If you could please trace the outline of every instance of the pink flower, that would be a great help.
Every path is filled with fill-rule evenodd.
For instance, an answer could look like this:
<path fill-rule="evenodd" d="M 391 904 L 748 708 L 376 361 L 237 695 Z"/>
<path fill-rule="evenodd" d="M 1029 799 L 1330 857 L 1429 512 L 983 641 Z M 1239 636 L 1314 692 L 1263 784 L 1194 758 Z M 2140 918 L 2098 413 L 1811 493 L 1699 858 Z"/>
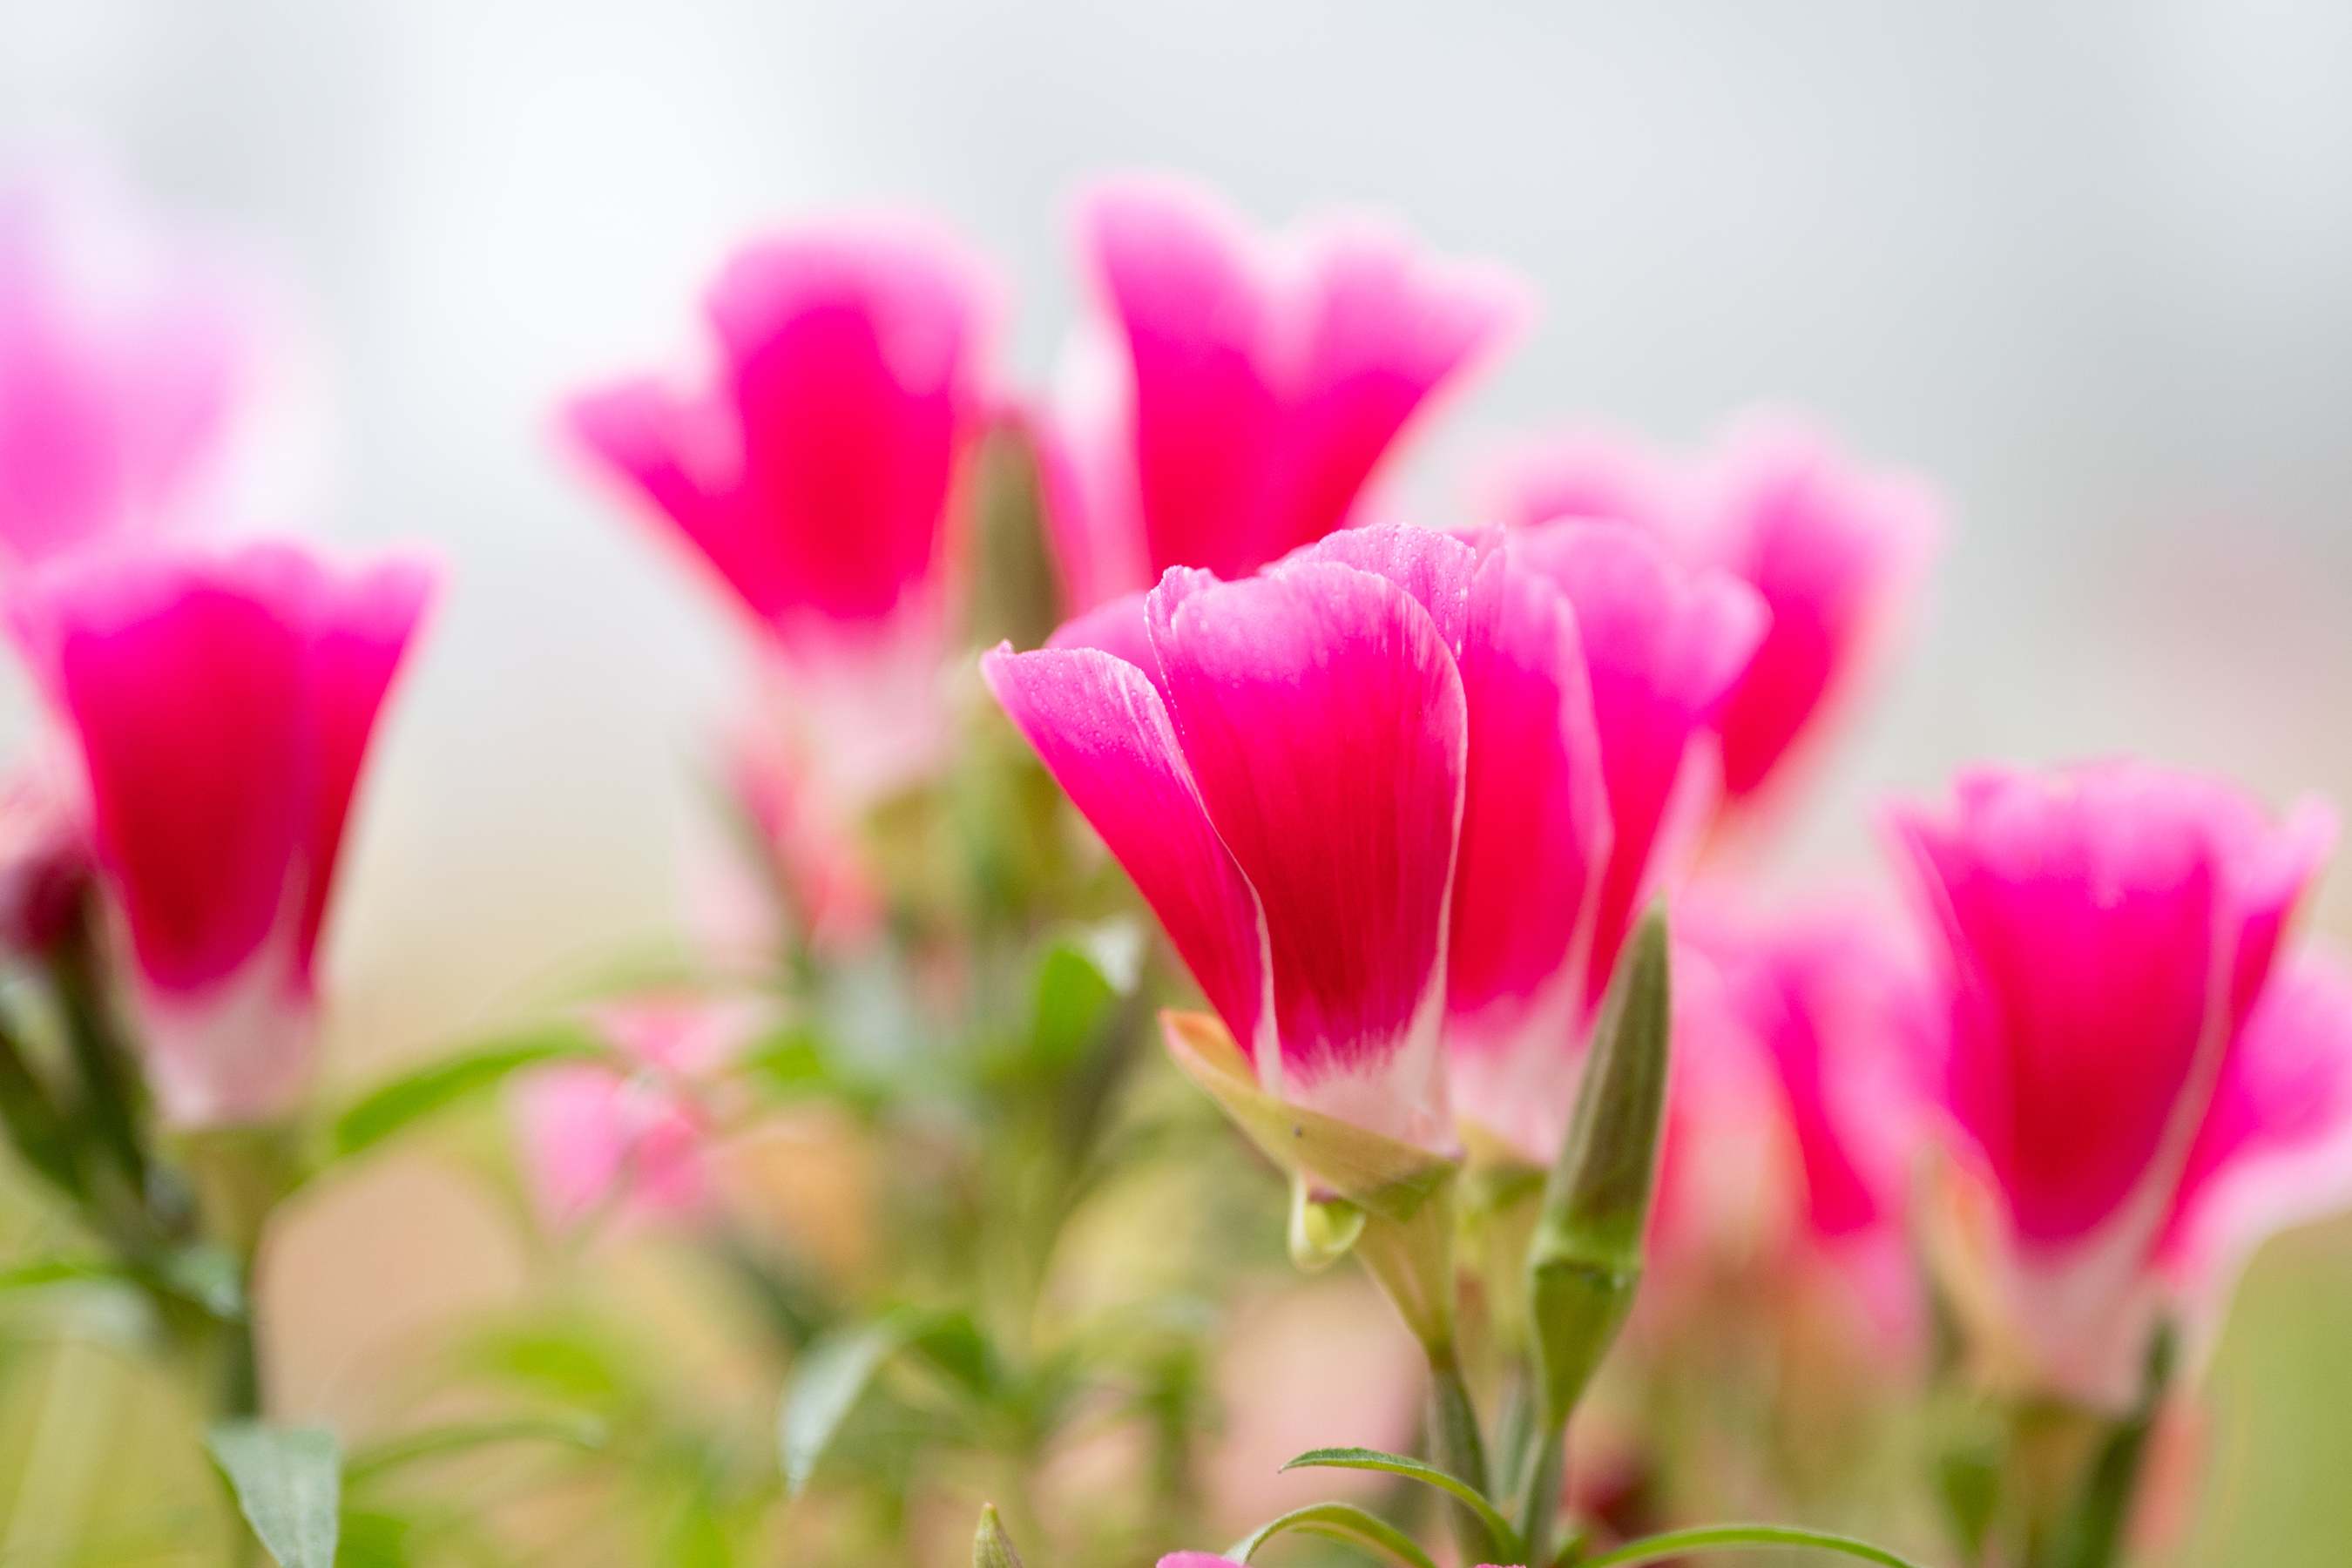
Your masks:
<path fill-rule="evenodd" d="M 804 227 L 746 246 L 722 268 L 705 302 L 719 360 L 710 385 L 688 394 L 645 377 L 580 395 L 564 411 L 571 437 L 698 553 L 776 654 L 788 696 L 843 788 L 855 795 L 892 786 L 929 762 L 940 739 L 936 681 L 951 612 L 961 518 L 958 484 L 965 455 L 984 417 L 979 375 L 994 297 L 982 270 L 950 241 L 904 223 L 863 222 Z"/>
<path fill-rule="evenodd" d="M 68 785 L 56 778 L 45 763 L 21 768 L 0 782 L 0 951 L 15 957 L 44 957 L 71 930 L 80 910 L 92 874 L 88 830 Z"/>
<path fill-rule="evenodd" d="M 1235 578 L 1349 523 L 1391 447 L 1433 397 L 1496 352 L 1528 313 L 1524 289 L 1495 268 L 1435 259 L 1392 226 L 1357 216 L 1329 220 L 1275 240 L 1254 234 L 1209 195 L 1169 181 L 1130 180 L 1093 191 L 1078 208 L 1078 240 L 1102 318 L 1080 342 L 1075 378 L 1057 417 L 1062 449 L 1047 465 L 1048 515 L 1066 595 L 1080 609 L 1149 585 L 1167 568 L 1186 564 Z"/>
<path fill-rule="evenodd" d="M 299 1096 L 311 1065 L 317 986 L 314 965 L 344 830 L 377 716 L 436 582 L 434 568 L 411 559 L 390 559 L 346 570 L 290 544 L 263 544 L 219 554 L 178 550 L 91 557 L 37 579 L 14 605 L 16 630 L 79 752 L 96 860 L 126 940 L 149 1069 L 164 1114 L 184 1124 L 247 1121 L 281 1113 Z"/>
<path fill-rule="evenodd" d="M 1923 483 L 1907 475 L 1865 472 L 1820 434 L 1794 421 L 1752 419 L 1737 427 L 1713 458 L 1701 502 L 1705 545 L 1714 562 L 1756 587 L 1770 611 L 1769 627 L 1752 663 L 1717 716 L 1727 805 L 1737 809 L 1756 800 L 1822 728 L 1880 653 L 1901 612 L 1915 597 L 1940 531 L 1937 503 Z"/>
<path fill-rule="evenodd" d="M 713 1191 L 709 1150 L 717 1135 L 716 1119 L 700 1096 L 698 1081 L 724 1066 L 753 1038 L 764 1017 L 759 1008 L 659 999 L 607 1006 L 595 1015 L 601 1031 L 628 1066 L 572 1062 L 530 1072 L 514 1086 L 513 1109 L 533 1194 L 550 1226 L 573 1230 L 608 1214 L 640 1221 L 688 1218 L 705 1209 Z"/>
<path fill-rule="evenodd" d="M 1744 658 L 1756 615 L 1736 584 L 1687 581 L 1654 545 L 1621 527 L 1594 524 L 1466 539 L 1391 524 L 1339 532 L 1239 584 L 1178 569 L 1148 596 L 1118 602 L 1066 626 L 1043 653 L 990 655 L 982 668 L 1003 706 L 1135 880 L 1264 1082 L 1305 1105 L 1434 1149 L 1450 1140 L 1438 1037 L 1454 1033 L 1456 1079 L 1507 1135 L 1538 1117 L 1556 1134 L 1572 1098 L 1574 1050 L 1599 985 L 1578 954 L 1614 959 L 1676 786 L 1685 739 Z"/>
<path fill-rule="evenodd" d="M 1864 906 L 1831 907 L 1766 920 L 1715 903 L 1686 910 L 1683 929 L 1717 987 L 1713 1005 L 1677 1014 L 1678 1065 L 1706 1066 L 1713 1051 L 1684 1037 L 1713 1027 L 1738 1035 L 1738 1052 L 1761 1064 L 1773 1114 L 1759 1119 L 1755 1099 L 1743 1097 L 1738 1114 L 1771 1129 L 1780 1147 L 1777 1178 L 1789 1190 L 1790 1244 L 1801 1257 L 1830 1264 L 1873 1324 L 1897 1341 L 1916 1329 L 1918 1306 L 1905 1219 L 1922 1134 L 1927 1130 L 1928 1080 L 1943 1052 L 1934 990 L 1921 963 L 1883 919 Z"/>
<path fill-rule="evenodd" d="M 806 948 L 838 953 L 871 934 L 882 916 L 880 895 L 859 853 L 856 829 L 822 789 L 816 770 L 794 753 L 771 724 L 740 725 L 725 739 L 719 777 L 735 818 L 710 875 L 700 879 L 698 914 L 715 948 L 756 960 L 772 961 L 781 952 Z"/>
<path fill-rule="evenodd" d="M 2137 763 L 2115 762 L 2044 775 L 1988 770 L 1963 776 L 1945 813 L 1898 812 L 1894 822 L 1941 936 L 1951 1019 L 1951 1050 L 1941 1090 L 1950 1119 L 1991 1188 L 2004 1294 L 2032 1372 L 2088 1397 L 2114 1400 L 2128 1393 L 2166 1248 L 2181 1266 L 2200 1258 L 2198 1213 L 2231 1187 L 2231 1173 L 2323 1145 L 2336 1121 L 2332 1084 L 2351 1038 L 2326 983 L 2273 978 L 2284 931 L 2334 837 L 2333 814 L 2307 802 L 2276 823 L 2227 786 Z"/>
<path fill-rule="evenodd" d="M 158 531 L 188 521 L 218 475 L 224 440 L 252 356 L 251 326 L 220 265 L 185 243 L 151 232 L 94 185 L 49 181 L 0 184 L 0 563 L 16 572 L 113 536 Z"/>
<path fill-rule="evenodd" d="M 1494 579 L 1494 607 L 1462 658 L 1471 717 L 1469 782 L 1452 912 L 1447 1004 L 1453 1082 L 1462 1110 L 1539 1163 L 1549 1163 L 1568 1123 L 1582 1044 L 1633 919 L 1673 868 L 1708 773 L 1704 726 L 1752 652 L 1764 617 L 1750 591 L 1722 575 L 1690 573 L 1641 531 L 1619 523 L 1560 523 L 1507 531 L 1494 548 L 1513 569 Z"/>
<path fill-rule="evenodd" d="M 1661 538 L 1695 566 L 1726 571 L 1756 588 L 1769 614 L 1769 625 L 1751 663 L 1716 714 L 1725 811 L 1742 811 L 1758 802 L 1822 731 L 1878 657 L 1902 610 L 1915 596 L 1939 531 L 1937 505 L 1924 485 L 1911 476 L 1865 471 L 1810 426 L 1788 417 L 1752 416 L 1738 422 L 1700 462 L 1679 466 L 1632 438 L 1596 431 L 1574 431 L 1522 446 L 1498 458 L 1482 493 L 1486 511 L 1517 526 L 1566 517 L 1618 518 Z"/>

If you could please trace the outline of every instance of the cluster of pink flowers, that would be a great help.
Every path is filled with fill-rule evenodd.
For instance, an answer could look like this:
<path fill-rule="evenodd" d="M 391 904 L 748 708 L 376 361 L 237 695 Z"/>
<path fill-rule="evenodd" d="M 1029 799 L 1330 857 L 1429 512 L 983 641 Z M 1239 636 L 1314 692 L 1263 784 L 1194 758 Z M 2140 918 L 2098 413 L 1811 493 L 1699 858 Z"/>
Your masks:
<path fill-rule="evenodd" d="M 245 519 L 222 515 L 216 480 L 259 354 L 247 296 L 203 246 L 151 232 L 114 208 L 96 188 L 49 180 L 0 188 L 0 545 L 9 626 L 58 735 L 11 787 L 6 846 L 11 939 L 28 951 L 45 947 L 79 916 L 81 867 L 93 869 L 160 1110 L 183 1126 L 265 1121 L 285 1113 L 302 1093 L 316 1053 L 319 952 L 343 840 L 378 718 L 436 588 L 436 569 L 411 554 L 341 564 L 306 542 L 231 538 Z"/>

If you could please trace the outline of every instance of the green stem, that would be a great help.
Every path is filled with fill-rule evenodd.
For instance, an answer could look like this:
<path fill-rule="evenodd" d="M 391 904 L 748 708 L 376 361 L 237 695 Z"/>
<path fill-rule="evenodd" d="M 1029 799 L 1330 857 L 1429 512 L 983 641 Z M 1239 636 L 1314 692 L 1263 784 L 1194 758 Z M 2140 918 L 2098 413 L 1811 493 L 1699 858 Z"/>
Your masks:
<path fill-rule="evenodd" d="M 1519 1508 L 1519 1529 L 1531 1565 L 1545 1563 L 1552 1530 L 1559 1513 L 1566 1464 L 1565 1430 L 1563 1426 L 1547 1426 L 1520 1478 Z"/>
<path fill-rule="evenodd" d="M 1428 1426 L 1437 1466 L 1485 1494 L 1489 1490 L 1487 1466 L 1475 1404 L 1453 1342 L 1447 1341 L 1428 1346 L 1430 1378 Z M 1475 1510 L 1456 1502 L 1450 1510 L 1465 1563 L 1494 1563 L 1501 1546 Z"/>
<path fill-rule="evenodd" d="M 73 1059 L 82 1085 L 85 1109 L 99 1139 L 142 1203 L 148 1198 L 149 1162 L 138 1129 L 136 1084 L 122 1044 L 110 1019 L 96 963 L 91 921 L 85 915 L 72 933 L 60 942 L 51 960 L 50 976 Z"/>

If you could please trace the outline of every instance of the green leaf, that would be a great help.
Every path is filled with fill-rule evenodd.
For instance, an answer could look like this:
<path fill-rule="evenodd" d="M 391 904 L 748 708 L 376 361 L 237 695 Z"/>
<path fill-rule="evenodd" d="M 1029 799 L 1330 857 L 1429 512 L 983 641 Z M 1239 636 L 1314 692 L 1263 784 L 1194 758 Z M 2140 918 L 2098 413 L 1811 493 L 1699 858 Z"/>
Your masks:
<path fill-rule="evenodd" d="M 1325 1502 L 1298 1509 L 1274 1520 L 1228 1550 L 1226 1555 L 1242 1563 L 1249 1563 L 1256 1551 L 1276 1535 L 1293 1531 L 1312 1534 L 1383 1552 L 1409 1568 L 1435 1568 L 1434 1563 L 1415 1542 L 1393 1526 L 1360 1508 L 1342 1502 Z"/>
<path fill-rule="evenodd" d="M 0 1294 L 55 1285 L 96 1282 L 131 1284 L 131 1276 L 121 1265 L 106 1259 L 44 1259 L 0 1270 Z"/>
<path fill-rule="evenodd" d="M 829 1335 L 809 1345 L 795 1364 L 782 1397 L 777 1423 L 780 1454 L 787 1495 L 796 1497 L 804 1489 L 814 1470 L 882 1366 L 894 1356 L 927 1337 L 943 1334 L 950 1366 L 967 1347 L 954 1348 L 961 1338 L 940 1314 L 908 1309 L 891 1312 L 867 1324 Z M 979 1335 L 964 1320 L 973 1340 Z"/>
<path fill-rule="evenodd" d="M 583 1416 L 529 1416 L 440 1426 L 406 1434 L 371 1446 L 353 1455 L 345 1468 L 346 1482 L 355 1489 L 390 1471 L 413 1464 L 494 1445 L 519 1442 L 543 1442 L 591 1451 L 603 1447 L 609 1435 L 604 1423 Z"/>
<path fill-rule="evenodd" d="M 596 1058 L 606 1054 L 604 1047 L 576 1021 L 439 1058 L 373 1088 L 333 1117 L 329 1132 L 330 1159 L 345 1159 L 370 1148 L 423 1121 L 478 1098 L 520 1070 L 554 1062 Z"/>
<path fill-rule="evenodd" d="M 1043 1070 L 1056 1071 L 1083 1056 L 1121 994 L 1094 954 L 1073 940 L 1052 944 L 1039 960 L 1034 981 L 1032 1018 L 1027 1056 L 1031 1064 Z"/>
<path fill-rule="evenodd" d="M 207 1448 L 234 1492 L 242 1513 L 255 1535 L 282 1568 L 333 1568 L 339 1531 L 340 1447 L 333 1434 L 323 1429 L 278 1427 L 257 1422 L 229 1422 L 213 1427 L 207 1436 Z"/>
<path fill-rule="evenodd" d="M 1362 1447 L 1330 1447 L 1307 1451 L 1285 1464 L 1283 1470 L 1305 1468 L 1331 1468 L 1387 1473 L 1411 1479 L 1450 1494 L 1479 1516 L 1506 1556 L 1522 1556 L 1515 1531 L 1496 1508 L 1469 1482 L 1414 1458 Z"/>
<path fill-rule="evenodd" d="M 1631 1542 L 1607 1552 L 1580 1560 L 1577 1568 L 1626 1568 L 1633 1564 L 1654 1563 L 1693 1552 L 1735 1548 L 1780 1547 L 1811 1549 L 1846 1556 L 1889 1568 L 1923 1568 L 1914 1561 L 1853 1538 L 1793 1527 L 1764 1525 L 1726 1525 L 1670 1531 Z"/>

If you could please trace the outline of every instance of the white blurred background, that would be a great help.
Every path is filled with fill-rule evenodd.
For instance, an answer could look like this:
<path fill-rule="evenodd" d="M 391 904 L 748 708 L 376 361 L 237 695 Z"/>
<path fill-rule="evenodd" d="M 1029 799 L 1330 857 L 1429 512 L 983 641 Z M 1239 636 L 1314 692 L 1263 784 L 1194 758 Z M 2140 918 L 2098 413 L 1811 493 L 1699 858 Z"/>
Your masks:
<path fill-rule="evenodd" d="M 675 930 L 702 735 L 737 695 L 737 649 L 702 586 L 557 456 L 547 433 L 550 401 L 573 379 L 689 348 L 694 291 L 732 236 L 805 209 L 904 202 L 937 209 L 994 257 L 1018 293 L 1006 368 L 1033 380 L 1047 368 L 1073 302 L 1063 204 L 1086 175 L 1135 163 L 1173 166 L 1213 182 L 1263 221 L 1336 199 L 1391 206 L 1442 247 L 1494 255 L 1532 277 L 1547 300 L 1538 335 L 1412 447 L 1402 482 L 1426 512 L 1450 505 L 1464 457 L 1499 431 L 1594 415 L 1682 443 L 1758 400 L 1811 408 L 1864 453 L 1933 475 L 1956 516 L 1932 610 L 1798 837 L 1807 865 L 1866 866 L 1869 804 L 1888 788 L 1927 789 L 1961 760 L 2131 751 L 2238 773 L 2274 795 L 2352 785 L 2352 9 L 2337 0 L 2170 0 L 2087 5 L 1622 5 L 1184 4 L 596 4 L 584 0 L 0 0 L 0 156 L 100 155 L 165 207 L 249 237 L 307 301 L 336 435 L 332 480 L 309 520 L 332 536 L 431 541 L 453 562 L 457 587 L 388 732 L 339 920 L 342 1060 L 428 1046 L 587 958 Z"/>

